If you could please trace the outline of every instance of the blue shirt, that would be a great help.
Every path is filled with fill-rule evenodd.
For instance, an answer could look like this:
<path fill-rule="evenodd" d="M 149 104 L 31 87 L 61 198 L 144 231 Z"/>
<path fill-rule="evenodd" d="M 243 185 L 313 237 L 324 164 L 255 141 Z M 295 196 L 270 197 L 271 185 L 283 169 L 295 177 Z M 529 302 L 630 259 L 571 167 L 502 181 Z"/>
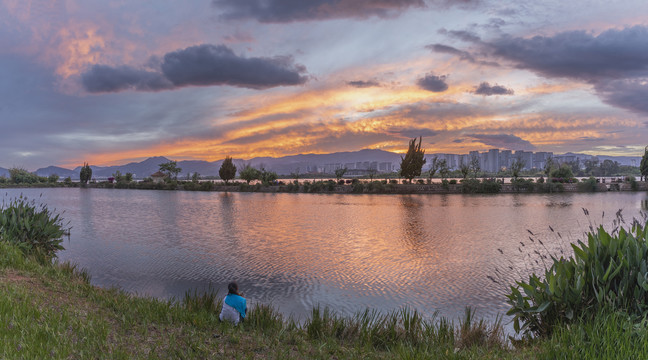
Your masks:
<path fill-rule="evenodd" d="M 246 299 L 238 295 L 232 294 L 228 294 L 225 298 L 225 303 L 230 306 L 237 310 L 240 314 L 242 318 L 246 318 Z"/>

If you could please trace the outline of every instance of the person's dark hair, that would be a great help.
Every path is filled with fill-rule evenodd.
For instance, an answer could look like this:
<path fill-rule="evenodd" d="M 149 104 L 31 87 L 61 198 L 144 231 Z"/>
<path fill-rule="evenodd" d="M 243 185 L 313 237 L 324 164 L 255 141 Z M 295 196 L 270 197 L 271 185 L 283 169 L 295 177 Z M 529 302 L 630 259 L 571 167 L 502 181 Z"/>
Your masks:
<path fill-rule="evenodd" d="M 239 295 L 238 290 L 238 286 L 236 282 L 230 282 L 228 285 L 228 293 L 231 294 Z"/>

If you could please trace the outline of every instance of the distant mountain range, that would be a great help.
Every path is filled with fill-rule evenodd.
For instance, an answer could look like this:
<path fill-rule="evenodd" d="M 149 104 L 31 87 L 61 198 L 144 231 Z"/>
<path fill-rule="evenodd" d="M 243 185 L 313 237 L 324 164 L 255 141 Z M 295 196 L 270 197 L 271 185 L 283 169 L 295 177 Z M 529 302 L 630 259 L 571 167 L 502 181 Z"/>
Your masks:
<path fill-rule="evenodd" d="M 248 160 L 238 159 L 233 159 L 234 164 L 240 169 L 247 163 L 257 168 L 263 167 L 269 170 L 274 171 L 281 175 L 289 174 L 299 169 L 300 173 L 304 174 L 315 167 L 330 164 L 345 164 L 363 162 L 393 163 L 397 168 L 402 155 L 382 150 L 374 149 L 365 149 L 360 151 L 348 152 L 340 152 L 328 154 L 302 154 L 277 158 L 267 157 L 259 157 Z M 122 174 L 133 173 L 135 178 L 145 178 L 159 170 L 159 165 L 170 161 L 167 157 L 150 157 L 142 162 L 133 162 L 123 165 L 108 166 L 104 167 L 91 165 L 93 172 L 93 177 L 100 179 L 110 177 L 119 170 Z M 203 176 L 217 176 L 223 160 L 213 161 L 213 162 L 197 160 L 178 161 L 177 166 L 182 169 L 178 177 L 184 177 L 196 172 Z M 40 176 L 58 175 L 62 178 L 70 177 L 75 180 L 79 178 L 81 166 L 71 169 L 54 166 L 50 166 L 34 171 Z M 639 165 L 641 157 L 615 156 L 598 155 L 599 161 L 610 160 L 617 161 L 623 165 Z M 9 177 L 9 170 L 0 167 L 0 176 Z M 590 155 L 568 153 L 566 155 L 572 155 L 588 159 Z M 425 154 L 429 164 L 435 154 Z"/>

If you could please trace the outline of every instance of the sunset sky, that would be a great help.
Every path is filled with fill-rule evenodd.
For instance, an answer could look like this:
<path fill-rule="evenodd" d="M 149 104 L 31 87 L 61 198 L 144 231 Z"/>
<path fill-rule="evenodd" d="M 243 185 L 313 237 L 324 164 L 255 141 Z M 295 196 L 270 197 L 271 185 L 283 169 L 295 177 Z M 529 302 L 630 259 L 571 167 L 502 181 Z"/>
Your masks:
<path fill-rule="evenodd" d="M 422 136 L 426 152 L 466 153 L 471 150 L 504 149 L 640 156 L 648 142 L 648 2 L 644 0 L 541 1 L 437 0 L 209 0 L 184 1 L 0 0 L 0 166 L 33 169 L 50 165 L 73 167 L 86 161 L 94 165 L 121 164 L 161 155 L 175 160 L 198 159 L 213 161 L 228 155 L 238 158 L 377 149 L 404 152 L 409 138 Z"/>

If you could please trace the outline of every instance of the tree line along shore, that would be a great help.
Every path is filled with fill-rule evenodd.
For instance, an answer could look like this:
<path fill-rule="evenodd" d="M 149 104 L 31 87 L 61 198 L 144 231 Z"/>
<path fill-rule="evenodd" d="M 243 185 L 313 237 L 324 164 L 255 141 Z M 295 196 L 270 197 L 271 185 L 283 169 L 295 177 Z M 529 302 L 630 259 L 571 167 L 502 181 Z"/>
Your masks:
<path fill-rule="evenodd" d="M 287 177 L 280 179 L 277 173 L 266 169 L 262 166 L 258 170 L 249 163 L 238 169 L 229 155 L 225 157 L 219 170 L 220 182 L 211 177 L 202 177 L 196 171 L 192 174 L 187 173 L 185 179 L 177 179 L 182 170 L 174 160 L 159 164 L 159 171 L 141 180 L 135 180 L 132 172 L 123 174 L 118 170 L 104 181 L 96 181 L 92 176 L 92 168 L 87 162 L 81 167 L 78 184 L 69 177 L 62 180 L 55 174 L 43 177 L 19 168 L 9 169 L 9 177 L 0 176 L 0 187 L 55 187 L 60 186 L 77 187 L 178 190 L 284 192 L 383 193 L 470 193 L 555 192 L 645 191 L 648 177 L 648 145 L 639 167 L 623 166 L 611 160 L 585 162 L 584 167 L 577 163 L 557 163 L 550 158 L 545 161 L 543 168 L 524 171 L 525 163 L 521 158 L 514 159 L 509 168 L 493 173 L 481 172 L 480 160 L 473 156 L 469 162 L 460 164 L 459 169 L 451 170 L 446 160 L 433 157 L 427 172 L 421 172 L 427 161 L 424 156 L 425 150 L 421 148 L 422 138 L 409 141 L 408 151 L 401 159 L 400 169 L 396 173 L 380 174 L 386 178 L 376 181 L 377 169 L 369 170 L 366 176 L 346 179 L 347 168 L 339 168 L 334 171 L 335 180 L 325 180 L 299 181 L 313 174 L 301 174 L 298 168 Z M 234 181 L 238 176 L 241 181 Z M 507 184 L 505 178 L 511 179 Z"/>

